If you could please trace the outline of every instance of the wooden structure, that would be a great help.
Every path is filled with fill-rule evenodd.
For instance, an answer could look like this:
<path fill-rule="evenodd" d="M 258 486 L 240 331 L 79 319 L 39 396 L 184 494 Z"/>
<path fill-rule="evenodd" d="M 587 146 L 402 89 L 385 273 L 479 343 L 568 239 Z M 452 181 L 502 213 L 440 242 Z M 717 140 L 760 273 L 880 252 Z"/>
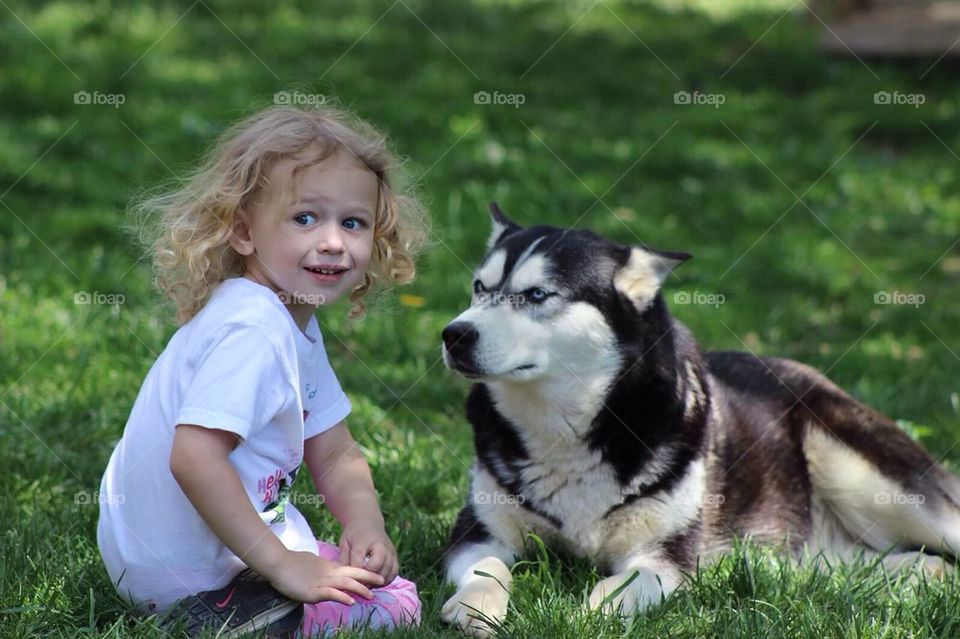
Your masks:
<path fill-rule="evenodd" d="M 820 43 L 821 48 L 827 52 L 886 57 L 960 57 L 960 0 L 809 0 L 811 9 L 829 28 L 824 28 Z"/>

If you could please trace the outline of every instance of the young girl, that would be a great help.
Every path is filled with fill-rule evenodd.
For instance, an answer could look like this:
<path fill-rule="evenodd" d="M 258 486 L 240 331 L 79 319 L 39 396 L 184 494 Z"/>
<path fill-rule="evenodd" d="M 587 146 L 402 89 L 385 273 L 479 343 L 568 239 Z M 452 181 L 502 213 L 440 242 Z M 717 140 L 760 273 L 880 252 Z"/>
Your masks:
<path fill-rule="evenodd" d="M 399 193 L 391 177 L 395 162 L 380 134 L 336 109 L 270 107 L 227 130 L 202 165 L 178 191 L 146 201 L 140 208 L 160 220 L 151 239 L 158 287 L 175 306 L 181 326 L 148 373 L 102 480 L 98 544 L 111 580 L 121 594 L 144 613 L 158 613 L 175 607 L 189 630 L 208 623 L 237 633 L 266 626 L 301 625 L 304 636 L 322 635 L 346 625 L 392 626 L 419 622 L 420 605 L 414 584 L 398 576 L 397 554 L 385 530 L 368 466 L 343 422 L 351 407 L 330 367 L 314 313 L 315 308 L 349 295 L 353 317 L 363 312 L 362 298 L 379 280 L 403 284 L 414 277 L 413 257 L 423 237 L 423 211 L 416 198 Z M 319 496 L 343 527 L 338 547 L 315 539 L 302 514 L 290 502 L 289 489 L 304 460 Z"/>

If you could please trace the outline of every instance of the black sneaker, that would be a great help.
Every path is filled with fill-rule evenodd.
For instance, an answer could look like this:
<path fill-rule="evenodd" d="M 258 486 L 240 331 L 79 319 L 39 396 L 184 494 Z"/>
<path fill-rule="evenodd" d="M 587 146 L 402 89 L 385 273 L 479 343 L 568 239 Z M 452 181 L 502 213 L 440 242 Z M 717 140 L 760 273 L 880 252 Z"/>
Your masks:
<path fill-rule="evenodd" d="M 198 636 L 204 629 L 216 631 L 218 639 L 233 639 L 252 632 L 265 631 L 267 637 L 295 637 L 302 621 L 303 603 L 288 598 L 276 590 L 264 579 L 250 568 L 242 572 L 225 587 L 214 591 L 205 591 L 178 601 L 164 616 L 160 627 L 169 632 L 181 631 L 192 637 Z"/>

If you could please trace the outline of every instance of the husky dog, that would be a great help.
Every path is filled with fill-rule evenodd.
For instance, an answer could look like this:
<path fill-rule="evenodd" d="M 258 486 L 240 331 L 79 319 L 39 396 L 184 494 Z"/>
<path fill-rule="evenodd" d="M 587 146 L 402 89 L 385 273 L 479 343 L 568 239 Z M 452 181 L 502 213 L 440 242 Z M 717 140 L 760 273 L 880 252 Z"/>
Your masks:
<path fill-rule="evenodd" d="M 658 602 L 676 588 L 698 560 L 727 550 L 736 536 L 779 545 L 793 557 L 875 557 L 894 572 L 909 567 L 940 575 L 953 567 L 941 558 L 960 548 L 960 483 L 888 418 L 851 397 L 814 369 L 793 361 L 733 352 L 701 353 L 688 330 L 670 315 L 659 289 L 666 276 L 691 255 L 617 244 L 588 231 L 539 226 L 523 228 L 506 218 L 494 203 L 486 257 L 475 274 L 472 305 L 442 330 L 445 365 L 474 382 L 465 406 L 477 449 L 469 496 L 452 529 L 445 556 L 446 576 L 458 589 L 442 608 L 443 620 L 481 637 L 506 615 L 513 565 L 529 531 L 593 561 L 606 575 L 589 595 L 590 606 L 630 614 Z"/>

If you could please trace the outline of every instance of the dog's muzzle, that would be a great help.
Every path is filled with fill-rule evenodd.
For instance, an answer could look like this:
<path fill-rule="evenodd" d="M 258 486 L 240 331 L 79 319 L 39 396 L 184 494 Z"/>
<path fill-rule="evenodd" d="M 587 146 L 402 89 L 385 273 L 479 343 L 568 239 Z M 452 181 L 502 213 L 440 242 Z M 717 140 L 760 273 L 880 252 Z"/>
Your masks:
<path fill-rule="evenodd" d="M 474 350 L 480 336 L 476 328 L 472 322 L 460 321 L 455 321 L 445 327 L 442 332 L 443 343 L 449 360 L 448 365 L 452 368 L 468 375 L 480 373 L 474 361 Z"/>

